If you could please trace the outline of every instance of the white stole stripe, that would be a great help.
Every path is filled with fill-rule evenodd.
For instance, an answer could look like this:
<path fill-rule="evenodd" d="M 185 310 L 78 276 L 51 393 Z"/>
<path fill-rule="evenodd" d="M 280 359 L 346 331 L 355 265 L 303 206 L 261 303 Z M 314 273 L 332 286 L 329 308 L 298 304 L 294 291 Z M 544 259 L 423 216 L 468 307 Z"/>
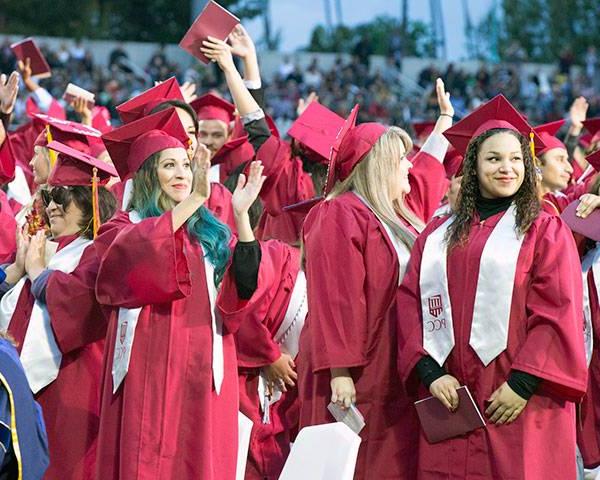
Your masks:
<path fill-rule="evenodd" d="M 469 343 L 482 362 L 486 366 L 506 348 L 508 340 L 508 333 L 513 290 L 518 259 L 524 237 L 517 234 L 515 216 L 516 208 L 513 204 L 501 218 L 488 238 L 481 255 L 471 330 Z M 428 237 L 425 244 L 421 266 L 420 283 L 423 320 L 423 340 L 425 350 L 442 366 L 455 344 L 451 306 L 448 290 L 447 267 L 447 247 L 444 237 L 448 227 L 455 217 L 451 217 Z"/>
<path fill-rule="evenodd" d="M 447 243 L 444 239 L 448 228 L 455 217 L 450 217 L 429 235 L 425 243 L 421 261 L 419 282 L 421 297 L 421 303 L 423 330 L 423 345 L 425 350 L 441 367 L 455 345 L 452 313 L 447 281 Z"/>
<path fill-rule="evenodd" d="M 475 351 L 485 366 L 506 349 L 508 341 L 508 332 L 515 277 L 519 255 L 524 237 L 516 231 L 516 207 L 513 203 L 502 217 L 493 230 L 486 243 L 481 256 L 469 344 Z"/>
<path fill-rule="evenodd" d="M 121 308 L 119 310 L 112 369 L 113 383 L 113 394 L 117 391 L 128 371 L 135 334 L 136 327 L 143 307 L 131 309 Z M 212 344 L 212 368 L 215 390 L 219 395 L 224 375 L 224 364 L 222 334 L 222 322 L 216 311 L 217 288 L 214 282 L 214 267 L 205 256 L 204 261 L 211 315 Z M 130 211 L 129 216 L 130 221 L 135 224 L 142 220 L 137 211 Z"/>
<path fill-rule="evenodd" d="M 289 304 L 283 321 L 273 338 L 275 342 L 285 350 L 292 358 L 296 358 L 299 348 L 299 340 L 308 310 L 307 295 L 307 284 L 305 274 L 301 269 L 297 275 L 292 292 Z M 269 407 L 280 399 L 282 395 L 278 385 L 275 385 L 271 397 L 269 398 L 267 386 L 267 382 L 265 374 L 261 372 L 258 383 L 258 390 L 260 407 L 263 412 L 263 424 L 270 424 L 270 416 Z"/>
<path fill-rule="evenodd" d="M 36 393 L 56 379 L 59 372 L 62 356 L 51 327 L 50 318 L 46 305 L 35 300 L 21 351 L 20 357 L 32 392 Z M 83 238 L 78 238 L 56 253 L 48 263 L 47 269 L 70 273 L 77 267 L 84 251 L 93 241 Z M 8 328 L 13 314 L 16 308 L 18 299 L 28 277 L 24 277 L 0 300 L 0 322 L 3 329 Z"/>
<path fill-rule="evenodd" d="M 600 247 L 598 244 L 595 248 L 587 253 L 582 262 L 583 288 L 584 326 L 584 335 L 586 358 L 588 365 L 590 364 L 594 346 L 593 338 L 594 334 L 593 329 L 592 317 L 590 297 L 590 287 L 588 283 L 588 275 L 591 268 L 594 282 L 593 288 L 595 288 L 597 296 L 600 300 Z"/>
<path fill-rule="evenodd" d="M 402 283 L 410 257 L 411 252 L 407 246 L 398 238 L 394 234 L 391 229 L 377 214 L 368 201 L 357 192 L 352 191 L 375 216 L 383 228 L 395 251 L 398 263 L 398 269 L 399 273 L 398 278 L 398 286 Z"/>

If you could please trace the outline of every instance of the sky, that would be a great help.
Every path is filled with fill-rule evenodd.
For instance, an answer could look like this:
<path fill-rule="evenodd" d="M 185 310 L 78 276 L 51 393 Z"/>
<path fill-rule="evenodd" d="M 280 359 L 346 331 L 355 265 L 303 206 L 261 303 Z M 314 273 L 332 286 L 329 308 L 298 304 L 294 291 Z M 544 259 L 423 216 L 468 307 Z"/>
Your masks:
<path fill-rule="evenodd" d="M 280 49 L 285 52 L 290 52 L 304 46 L 308 43 L 312 29 L 320 23 L 325 24 L 324 0 L 271 0 L 271 14 L 273 27 L 275 31 L 281 28 L 283 37 Z M 463 10 L 463 0 L 440 0 L 444 19 L 448 60 L 459 60 L 466 57 Z M 366 22 L 380 15 L 401 16 L 401 0 L 340 0 L 342 7 L 343 23 L 350 26 Z M 430 1 L 426 0 L 409 0 L 409 17 L 414 20 L 421 20 L 430 23 Z M 472 22 L 477 23 L 487 12 L 495 0 L 467 0 Z M 262 36 L 263 28 L 260 20 L 254 20 L 250 22 L 244 22 L 253 38 L 257 39 Z M 331 0 L 333 20 L 335 24 L 335 0 Z"/>

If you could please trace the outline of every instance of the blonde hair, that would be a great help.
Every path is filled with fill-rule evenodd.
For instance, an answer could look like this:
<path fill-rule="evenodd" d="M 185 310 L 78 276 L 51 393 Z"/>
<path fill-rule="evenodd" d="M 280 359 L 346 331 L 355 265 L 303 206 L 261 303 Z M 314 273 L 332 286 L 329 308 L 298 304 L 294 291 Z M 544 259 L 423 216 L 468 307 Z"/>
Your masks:
<path fill-rule="evenodd" d="M 398 175 L 398 167 L 401 161 L 412 148 L 412 141 L 406 131 L 398 127 L 390 127 L 377 141 L 361 162 L 354 169 L 348 178 L 336 184 L 327 199 L 332 199 L 348 191 L 355 191 L 367 201 L 380 219 L 391 229 L 395 236 L 411 249 L 417 237 L 401 222 L 400 217 L 405 220 L 419 232 L 425 227 L 423 221 L 405 205 L 403 199 L 392 200 L 390 193 L 390 179 Z"/>

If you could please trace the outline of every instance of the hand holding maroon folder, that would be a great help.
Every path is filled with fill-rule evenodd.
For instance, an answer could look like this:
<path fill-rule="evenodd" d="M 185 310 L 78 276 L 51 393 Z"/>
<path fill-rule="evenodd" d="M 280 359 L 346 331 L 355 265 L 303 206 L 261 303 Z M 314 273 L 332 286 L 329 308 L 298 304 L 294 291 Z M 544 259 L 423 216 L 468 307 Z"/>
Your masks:
<path fill-rule="evenodd" d="M 212 0 L 209 0 L 205 7 L 184 36 L 178 45 L 207 65 L 211 61 L 201 52 L 202 42 L 210 36 L 225 41 L 236 25 L 240 23 L 239 19 L 224 8 Z"/>
<path fill-rule="evenodd" d="M 577 208 L 581 200 L 576 200 L 567 206 L 561 215 L 562 220 L 566 223 L 573 232 L 578 233 L 594 241 L 600 241 L 600 209 L 597 209 L 590 214 L 585 218 L 577 217 Z"/>
<path fill-rule="evenodd" d="M 415 402 L 415 405 L 420 422 L 426 437 L 429 443 L 437 443 L 447 439 L 462 435 L 478 428 L 485 427 L 485 421 L 466 386 L 462 386 L 456 390 L 459 398 L 458 408 L 454 412 L 450 412 L 438 399 L 432 396 Z"/>

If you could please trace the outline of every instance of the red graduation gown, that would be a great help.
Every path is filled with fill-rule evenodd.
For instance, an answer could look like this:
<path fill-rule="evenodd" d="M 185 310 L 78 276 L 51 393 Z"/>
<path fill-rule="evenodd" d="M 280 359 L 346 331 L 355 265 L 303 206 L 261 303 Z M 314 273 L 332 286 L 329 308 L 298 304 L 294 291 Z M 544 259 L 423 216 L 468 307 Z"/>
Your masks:
<path fill-rule="evenodd" d="M 586 394 L 581 403 L 579 414 L 577 434 L 577 443 L 583 458 L 584 464 L 587 468 L 594 468 L 600 465 L 600 305 L 593 277 L 593 272 L 590 268 L 587 285 L 583 288 L 589 288 L 590 304 L 594 340 L 594 346 L 589 367 L 588 386 Z"/>
<path fill-rule="evenodd" d="M 0 190 L 0 264 L 12 262 L 16 251 L 16 231 L 17 225 L 14 214 L 4 191 Z"/>
<path fill-rule="evenodd" d="M 487 398 L 509 377 L 511 369 L 520 370 L 542 378 L 542 383 L 517 420 L 511 424 L 497 426 L 492 424 L 463 436 L 432 445 L 427 442 L 422 434 L 419 443 L 419 479 L 467 479 L 572 480 L 576 479 L 575 452 L 575 402 L 581 398 L 587 387 L 583 334 L 582 282 L 577 251 L 570 231 L 561 219 L 542 212 L 528 231 L 522 245 L 518 261 L 513 294 L 507 348 L 485 368 L 469 344 L 469 340 L 480 258 L 487 239 L 503 213 L 491 217 L 481 224 L 474 218 L 467 246 L 453 249 L 448 258 L 448 284 L 453 316 L 455 345 L 445 364 L 446 370 L 469 388 L 481 412 L 485 411 Z M 419 275 L 424 243 L 428 235 L 444 221 L 447 217 L 433 220 L 413 247 L 409 268 L 397 297 L 399 340 L 399 369 L 404 380 L 408 380 L 417 362 L 423 355 Z M 421 397 L 430 394 L 420 385 Z"/>
<path fill-rule="evenodd" d="M 262 254 L 257 287 L 252 299 L 255 307 L 241 311 L 235 308 L 237 298 L 235 287 L 224 289 L 230 295 L 226 302 L 229 306 L 222 309 L 223 318 L 234 318 L 239 315 L 245 316 L 235 336 L 238 356 L 240 395 L 240 411 L 252 420 L 254 425 L 252 431 L 245 480 L 278 480 L 290 450 L 290 443 L 297 428 L 297 413 L 298 405 L 296 388 L 290 388 L 270 409 L 270 424 L 264 424 L 258 393 L 258 384 L 260 369 L 276 361 L 281 356 L 281 350 L 273 339 L 284 319 L 300 267 L 300 253 L 298 249 L 276 240 L 261 243 Z"/>
<path fill-rule="evenodd" d="M 233 335 L 238 326 L 230 322 L 224 322 L 223 348 L 224 352 L 224 378 L 219 396 L 214 390 L 212 376 L 212 337 L 210 308 L 201 246 L 190 239 L 184 227 L 173 233 L 171 212 L 158 217 L 145 219 L 137 224 L 130 224 L 127 214 L 121 213 L 102 228 L 107 235 L 114 236 L 103 254 L 96 287 L 98 301 L 113 307 L 107 332 L 102 383 L 101 414 L 98 448 L 97 478 L 102 479 L 233 479 L 236 471 L 238 396 L 237 365 Z M 119 307 L 132 308 L 143 307 L 137 326 L 128 372 L 116 394 L 112 393 L 113 382 L 111 373 Z M 97 240 L 103 242 L 101 234 Z"/>
<path fill-rule="evenodd" d="M 100 379 L 106 323 L 95 297 L 94 286 L 98 263 L 93 245 L 89 245 L 85 250 L 76 269 L 70 273 L 55 271 L 50 274 L 46 287 L 46 303 L 56 341 L 63 356 L 57 378 L 36 395 L 36 399 L 41 406 L 48 435 L 50 465 L 44 476 L 44 480 L 85 480 L 94 478 L 95 459 L 99 417 L 99 399 Z M 34 301 L 28 281 L 21 294 L 8 330 L 17 342 L 19 353 L 26 333 Z M 78 236 L 70 236 L 57 239 L 61 250 Z"/>

